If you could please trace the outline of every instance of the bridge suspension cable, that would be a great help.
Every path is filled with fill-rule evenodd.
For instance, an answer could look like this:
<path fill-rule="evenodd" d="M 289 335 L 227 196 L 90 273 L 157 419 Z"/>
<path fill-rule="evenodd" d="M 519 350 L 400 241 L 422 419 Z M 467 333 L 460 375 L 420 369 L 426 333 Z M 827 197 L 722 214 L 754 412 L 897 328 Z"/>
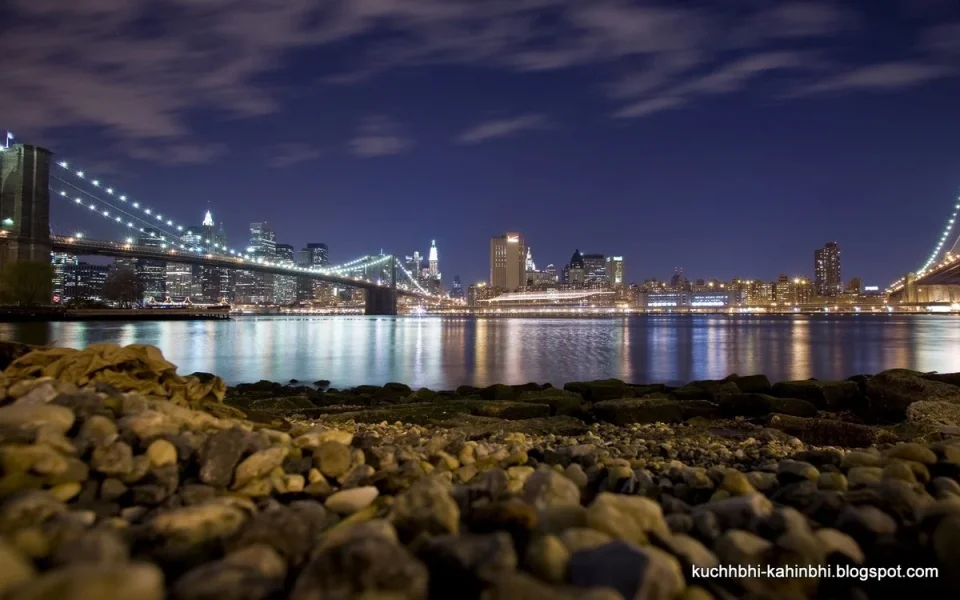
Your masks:
<path fill-rule="evenodd" d="M 926 262 L 921 268 L 919 272 L 921 274 L 927 271 L 934 263 L 940 254 L 946 242 L 955 229 L 957 220 L 960 213 L 960 195 L 958 195 L 956 204 L 952 213 L 945 227 L 943 234 L 939 239 L 933 252 Z"/>

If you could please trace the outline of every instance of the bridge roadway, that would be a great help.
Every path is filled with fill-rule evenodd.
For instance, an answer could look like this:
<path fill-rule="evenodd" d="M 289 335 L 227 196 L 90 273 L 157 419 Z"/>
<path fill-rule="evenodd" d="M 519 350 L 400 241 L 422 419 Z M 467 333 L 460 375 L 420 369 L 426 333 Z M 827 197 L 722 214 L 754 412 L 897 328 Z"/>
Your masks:
<path fill-rule="evenodd" d="M 200 265 L 296 277 L 304 277 L 350 287 L 361 288 L 366 291 L 366 314 L 375 315 L 396 315 L 397 295 L 422 298 L 427 298 L 424 294 L 391 285 L 380 284 L 351 277 L 337 275 L 304 269 L 303 270 L 263 264 L 228 256 L 206 254 L 202 255 L 174 249 L 164 250 L 119 242 L 106 241 L 51 235 L 50 242 L 52 251 L 80 255 L 95 255 L 125 258 L 138 258 L 160 260 L 171 262 Z M 394 268 L 394 284 L 396 277 L 396 273 Z"/>

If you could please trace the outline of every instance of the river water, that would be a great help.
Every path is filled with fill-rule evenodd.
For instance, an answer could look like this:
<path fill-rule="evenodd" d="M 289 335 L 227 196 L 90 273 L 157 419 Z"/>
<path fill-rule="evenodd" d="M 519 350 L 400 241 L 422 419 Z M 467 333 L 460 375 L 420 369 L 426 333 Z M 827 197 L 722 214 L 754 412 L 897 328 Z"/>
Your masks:
<path fill-rule="evenodd" d="M 415 387 L 450 390 L 461 384 L 548 382 L 558 385 L 570 381 L 612 377 L 635 383 L 656 382 L 679 384 L 691 380 L 721 378 L 729 374 L 765 373 L 773 380 L 815 378 L 835 379 L 897 367 L 943 372 L 960 371 L 960 318 L 945 316 L 855 315 L 819 316 L 632 316 L 607 319 L 253 316 L 224 321 L 0 323 L 0 339 L 78 348 L 101 342 L 155 344 L 183 375 L 196 371 L 217 373 L 231 384 L 267 379 L 277 381 L 330 379 L 334 388 L 399 381 Z"/>

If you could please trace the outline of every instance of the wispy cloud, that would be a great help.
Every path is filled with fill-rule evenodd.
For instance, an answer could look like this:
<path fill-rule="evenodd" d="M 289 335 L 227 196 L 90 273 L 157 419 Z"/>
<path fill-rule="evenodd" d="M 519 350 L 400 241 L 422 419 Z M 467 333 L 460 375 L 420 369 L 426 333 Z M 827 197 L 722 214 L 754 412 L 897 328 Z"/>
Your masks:
<path fill-rule="evenodd" d="M 403 134 L 401 126 L 387 116 L 376 116 L 365 119 L 361 124 L 356 135 L 349 141 L 348 148 L 350 153 L 357 157 L 366 158 L 380 157 L 404 153 L 412 148 L 414 144 L 413 140 Z"/>
<path fill-rule="evenodd" d="M 268 165 L 275 168 L 282 168 L 316 160 L 321 156 L 321 151 L 305 143 L 286 143 L 278 145 L 271 149 L 268 161 Z"/>
<path fill-rule="evenodd" d="M 892 62 L 859 67 L 802 87 L 789 93 L 787 97 L 793 97 L 824 93 L 833 93 L 862 90 L 894 90 L 914 86 L 955 74 L 955 70 L 944 66 L 920 63 L 904 62 Z"/>
<path fill-rule="evenodd" d="M 196 162 L 212 154 L 197 138 L 192 119 L 200 110 L 241 118 L 281 111 L 283 95 L 266 76 L 284 67 L 295 52 L 354 43 L 342 72 L 317 73 L 320 80 L 348 85 L 397 69 L 436 65 L 479 67 L 512 72 L 551 71 L 588 66 L 620 74 L 620 80 L 601 89 L 618 105 L 615 116 L 641 116 L 694 103 L 705 95 L 735 92 L 770 70 L 801 72 L 810 66 L 791 62 L 798 52 L 823 54 L 827 65 L 839 42 L 850 42 L 849 33 L 869 23 L 844 3 L 803 0 L 776 2 L 749 0 L 684 3 L 661 0 L 352 0 L 207 0 L 193 3 L 183 0 L 67 2 L 59 0 L 10 0 L 5 8 L 0 54 L 4 100 L 4 117 L 11 127 L 27 132 L 78 126 L 100 129 L 121 145 L 136 142 L 141 157 L 171 161 L 166 152 L 151 149 L 154 143 L 195 145 L 185 156 Z M 915 57 L 881 67 L 857 65 L 824 71 L 806 93 L 852 89 L 892 89 L 950 75 L 932 56 L 947 64 L 957 56 L 957 23 L 932 29 Z M 366 132 L 351 141 L 351 151 L 360 157 L 402 152 L 412 145 L 403 135 Z M 143 35 L 143 23 L 157 23 L 164 35 Z"/>
<path fill-rule="evenodd" d="M 475 144 L 485 141 L 512 136 L 526 130 L 543 129 L 548 125 L 545 115 L 539 114 L 526 114 L 518 116 L 482 122 L 466 130 L 458 136 L 457 141 L 462 144 Z"/>
<path fill-rule="evenodd" d="M 227 147 L 221 144 L 205 144 L 180 140 L 173 142 L 156 142 L 147 144 L 137 141 L 132 141 L 122 144 L 121 149 L 126 155 L 138 159 L 171 166 L 207 164 L 227 154 Z"/>
<path fill-rule="evenodd" d="M 686 99 L 679 97 L 666 96 L 642 100 L 626 106 L 614 113 L 614 117 L 622 119 L 643 117 L 667 110 L 679 108 L 683 106 L 687 103 Z"/>

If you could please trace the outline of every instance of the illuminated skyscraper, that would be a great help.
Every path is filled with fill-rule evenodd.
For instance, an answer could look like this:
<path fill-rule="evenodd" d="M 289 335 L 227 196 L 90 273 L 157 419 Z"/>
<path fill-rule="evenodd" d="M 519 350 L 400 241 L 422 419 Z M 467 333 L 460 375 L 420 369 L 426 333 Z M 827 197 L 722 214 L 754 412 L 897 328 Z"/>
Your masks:
<path fill-rule="evenodd" d="M 522 236 L 518 233 L 507 233 L 503 235 L 491 238 L 490 247 L 490 287 L 508 292 L 518 291 L 525 284 L 526 248 Z"/>
<path fill-rule="evenodd" d="M 532 248 L 528 246 L 526 250 L 526 255 L 525 264 L 526 262 L 525 270 L 528 272 L 535 272 L 537 269 L 534 261 L 532 255 Z"/>
<path fill-rule="evenodd" d="M 166 297 L 166 262 L 161 260 L 145 259 L 136 259 L 136 270 L 138 279 L 143 290 L 144 299 L 153 299 L 160 302 Z M 138 245 L 160 251 L 164 250 L 167 246 L 167 242 L 159 231 L 151 229 L 147 229 L 139 235 Z"/>
<path fill-rule="evenodd" d="M 622 256 L 615 256 L 606 258 L 606 263 L 605 272 L 607 280 L 610 286 L 617 287 L 624 285 L 625 281 L 624 261 Z"/>
<path fill-rule="evenodd" d="M 432 239 L 431 247 L 429 251 L 429 274 L 431 279 L 440 280 L 441 276 L 439 266 L 438 251 L 436 245 L 436 241 Z"/>
<path fill-rule="evenodd" d="M 815 251 L 815 287 L 817 295 L 824 297 L 835 297 L 840 295 L 842 291 L 840 252 L 837 242 L 828 242 L 823 248 Z"/>

